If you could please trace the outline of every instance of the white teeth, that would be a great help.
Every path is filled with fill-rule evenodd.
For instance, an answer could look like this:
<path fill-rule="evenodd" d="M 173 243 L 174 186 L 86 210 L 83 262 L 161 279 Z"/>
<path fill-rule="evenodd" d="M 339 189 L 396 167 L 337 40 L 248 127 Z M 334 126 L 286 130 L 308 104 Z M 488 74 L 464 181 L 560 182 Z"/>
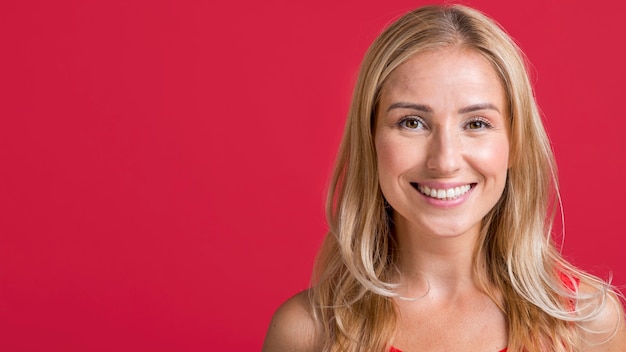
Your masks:
<path fill-rule="evenodd" d="M 436 189 L 425 186 L 419 185 L 418 188 L 420 192 L 424 194 L 433 198 L 449 200 L 455 199 L 459 197 L 467 192 L 472 188 L 469 184 L 467 185 L 461 186 L 448 189 Z"/>

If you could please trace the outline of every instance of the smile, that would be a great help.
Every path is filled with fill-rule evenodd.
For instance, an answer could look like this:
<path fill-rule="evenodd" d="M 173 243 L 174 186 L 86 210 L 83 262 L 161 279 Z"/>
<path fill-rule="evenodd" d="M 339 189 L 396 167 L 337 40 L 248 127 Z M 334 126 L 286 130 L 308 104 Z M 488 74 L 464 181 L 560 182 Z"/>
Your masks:
<path fill-rule="evenodd" d="M 415 183 L 411 183 L 411 185 L 424 195 L 433 198 L 441 200 L 452 200 L 456 199 L 460 197 L 466 193 L 472 188 L 471 184 L 455 187 L 447 189 L 438 189 L 432 188 Z"/>

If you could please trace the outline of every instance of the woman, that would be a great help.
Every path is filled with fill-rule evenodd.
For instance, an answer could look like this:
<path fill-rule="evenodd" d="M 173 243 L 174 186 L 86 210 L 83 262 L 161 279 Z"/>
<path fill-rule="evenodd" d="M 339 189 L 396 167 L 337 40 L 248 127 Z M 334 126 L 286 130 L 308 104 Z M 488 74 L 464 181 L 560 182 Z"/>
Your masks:
<path fill-rule="evenodd" d="M 626 333 L 621 304 L 609 284 L 572 266 L 562 258 L 550 239 L 552 220 L 558 200 L 556 170 L 552 152 L 534 99 L 522 55 L 511 39 L 492 21 L 475 10 L 461 6 L 426 6 L 401 17 L 377 38 L 365 56 L 359 76 L 327 204 L 330 230 L 318 258 L 313 288 L 288 300 L 275 314 L 264 345 L 264 351 L 540 351 L 626 351 Z"/>

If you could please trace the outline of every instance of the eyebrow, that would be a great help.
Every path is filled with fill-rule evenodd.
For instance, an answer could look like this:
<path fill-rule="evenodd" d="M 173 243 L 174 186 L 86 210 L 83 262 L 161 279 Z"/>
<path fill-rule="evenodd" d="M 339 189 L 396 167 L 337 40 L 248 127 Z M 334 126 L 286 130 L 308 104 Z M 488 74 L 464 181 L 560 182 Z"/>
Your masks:
<path fill-rule="evenodd" d="M 494 110 L 499 113 L 500 113 L 499 109 L 494 105 L 490 103 L 481 103 L 483 104 L 478 104 L 472 105 L 459 109 L 458 113 L 462 114 L 482 110 Z"/>
<path fill-rule="evenodd" d="M 411 109 L 428 113 L 432 113 L 433 109 L 427 105 L 410 103 L 404 102 L 399 102 L 391 105 L 386 111 L 390 111 L 393 109 L 402 108 Z M 458 113 L 462 114 L 472 112 L 483 110 L 494 110 L 500 113 L 499 109 L 494 105 L 490 103 L 482 103 L 480 104 L 476 104 L 465 107 L 458 110 Z"/>
<path fill-rule="evenodd" d="M 399 102 L 391 105 L 387 110 L 387 112 L 391 111 L 392 109 L 403 108 L 416 110 L 429 113 L 433 112 L 432 108 L 426 105 L 403 102 Z"/>

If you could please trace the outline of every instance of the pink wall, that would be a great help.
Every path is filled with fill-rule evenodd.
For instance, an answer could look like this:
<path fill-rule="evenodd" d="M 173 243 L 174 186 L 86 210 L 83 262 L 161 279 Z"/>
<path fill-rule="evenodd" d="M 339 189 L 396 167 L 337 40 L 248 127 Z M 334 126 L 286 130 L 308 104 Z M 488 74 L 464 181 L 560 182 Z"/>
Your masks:
<path fill-rule="evenodd" d="M 272 312 L 286 298 L 307 286 L 313 258 L 325 232 L 323 201 L 327 180 L 340 136 L 359 61 L 370 42 L 391 19 L 423 3 L 416 1 L 245 1 L 36 1 L 4 0 L 0 5 L 0 205 L 0 345 L 3 351 L 170 351 L 259 350 Z M 518 41 L 533 64 L 537 94 L 553 141 L 560 170 L 567 228 L 564 251 L 575 263 L 604 277 L 613 270 L 615 284 L 626 285 L 626 263 L 623 258 L 624 219 L 626 128 L 624 88 L 626 55 L 623 43 L 625 6 L 616 0 L 601 6 L 571 5 L 571 1 L 518 1 L 475 0 L 466 2 L 495 17 Z"/>

